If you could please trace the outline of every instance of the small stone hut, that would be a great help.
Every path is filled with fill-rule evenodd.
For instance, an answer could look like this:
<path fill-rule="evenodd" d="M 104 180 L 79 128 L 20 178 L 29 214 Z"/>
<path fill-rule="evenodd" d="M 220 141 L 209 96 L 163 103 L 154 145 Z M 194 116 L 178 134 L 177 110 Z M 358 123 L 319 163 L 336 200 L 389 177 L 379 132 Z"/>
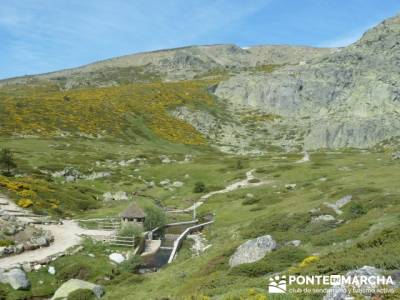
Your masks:
<path fill-rule="evenodd" d="M 141 207 L 139 207 L 137 203 L 133 202 L 122 212 L 120 213 L 120 217 L 123 222 L 132 222 L 136 223 L 143 224 L 145 219 L 145 214 Z"/>

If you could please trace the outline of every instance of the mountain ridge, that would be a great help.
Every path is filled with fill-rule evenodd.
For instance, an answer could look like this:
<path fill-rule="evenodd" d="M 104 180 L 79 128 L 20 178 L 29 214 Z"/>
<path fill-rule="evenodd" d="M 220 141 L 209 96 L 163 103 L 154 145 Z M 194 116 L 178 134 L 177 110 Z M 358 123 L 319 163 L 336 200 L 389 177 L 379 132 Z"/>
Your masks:
<path fill-rule="evenodd" d="M 369 30 L 358 41 L 347 47 L 339 48 L 320 48 L 277 45 L 256 46 L 244 49 L 232 44 L 192 46 L 134 54 L 110 59 L 63 71 L 0 81 L 0 87 L 50 85 L 61 93 L 84 88 L 118 87 L 130 84 L 181 82 L 183 87 L 187 80 L 207 79 L 213 82 L 204 92 L 215 98 L 214 106 L 188 107 L 186 102 L 173 101 L 174 105 L 164 106 L 170 116 L 166 119 L 174 118 L 189 124 L 208 139 L 210 143 L 228 152 L 241 153 L 263 152 L 270 147 L 281 147 L 288 151 L 306 149 L 354 147 L 359 148 L 369 148 L 398 136 L 400 108 L 399 72 L 400 68 L 400 16 L 396 15 Z"/>

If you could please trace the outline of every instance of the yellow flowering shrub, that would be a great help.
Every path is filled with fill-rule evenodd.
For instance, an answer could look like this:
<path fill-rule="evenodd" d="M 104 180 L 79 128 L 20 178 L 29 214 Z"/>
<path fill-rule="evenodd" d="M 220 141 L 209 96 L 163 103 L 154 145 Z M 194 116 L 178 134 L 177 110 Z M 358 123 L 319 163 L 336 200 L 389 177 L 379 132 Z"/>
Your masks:
<path fill-rule="evenodd" d="M 138 83 L 99 88 L 84 88 L 65 91 L 60 91 L 57 86 L 50 84 L 38 86 L 12 86 L 0 88 L 3 108 L 0 112 L 0 117 L 3 121 L 0 130 L 0 134 L 21 134 L 47 136 L 57 136 L 64 132 L 93 136 L 126 136 L 125 131 L 133 126 L 127 119 L 128 115 L 142 116 L 146 124 L 159 136 L 172 142 L 191 144 L 205 144 L 205 139 L 195 128 L 183 121 L 176 119 L 169 114 L 169 110 L 181 105 L 190 106 L 200 104 L 213 105 L 213 98 L 207 91 L 207 87 L 216 83 L 216 79 L 212 80 L 192 80 L 176 82 L 164 82 Z"/>
<path fill-rule="evenodd" d="M 17 195 L 21 197 L 22 198 L 36 198 L 37 195 L 36 192 L 35 192 L 31 190 L 24 190 L 17 192 Z"/>
<path fill-rule="evenodd" d="M 21 199 L 17 201 L 17 205 L 23 208 L 27 208 L 33 205 L 33 201 L 30 199 Z"/>
<path fill-rule="evenodd" d="M 321 258 L 318 256 L 310 256 L 306 258 L 299 264 L 300 269 L 301 268 L 304 268 L 315 262 L 316 262 Z"/>

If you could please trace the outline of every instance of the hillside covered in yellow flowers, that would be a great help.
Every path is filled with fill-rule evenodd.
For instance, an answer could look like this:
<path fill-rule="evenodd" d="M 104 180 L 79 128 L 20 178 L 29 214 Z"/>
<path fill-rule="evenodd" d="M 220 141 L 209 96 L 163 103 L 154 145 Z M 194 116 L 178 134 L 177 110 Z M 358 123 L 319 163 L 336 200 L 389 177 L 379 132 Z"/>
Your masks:
<path fill-rule="evenodd" d="M 196 145 L 206 143 L 205 138 L 190 125 L 169 115 L 168 110 L 178 106 L 213 105 L 213 99 L 206 89 L 215 82 L 208 80 L 190 80 L 192 81 L 169 82 L 135 83 L 117 86 L 100 88 L 87 88 L 64 91 L 60 91 L 56 85 L 50 83 L 29 86 L 17 85 L 6 86 L 0 89 L 0 117 L 2 121 L 0 132 L 1 136 L 36 136 L 47 137 L 70 136 L 103 137 L 134 138 L 144 134 L 143 130 L 138 127 L 138 120 L 145 128 L 150 129 L 157 136 L 170 142 Z"/>

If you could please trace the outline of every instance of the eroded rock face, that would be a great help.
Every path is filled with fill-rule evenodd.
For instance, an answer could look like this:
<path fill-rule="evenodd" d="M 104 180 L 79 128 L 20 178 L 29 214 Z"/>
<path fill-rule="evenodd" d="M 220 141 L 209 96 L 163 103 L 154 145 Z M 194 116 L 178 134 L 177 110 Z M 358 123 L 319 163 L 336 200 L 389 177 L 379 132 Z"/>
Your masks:
<path fill-rule="evenodd" d="M 282 116 L 282 131 L 286 127 L 292 128 L 296 126 L 298 131 L 303 131 L 305 147 L 311 149 L 322 148 L 355 147 L 362 148 L 372 146 L 384 140 L 397 135 L 400 128 L 400 120 L 396 116 L 400 111 L 399 65 L 400 57 L 400 15 L 384 22 L 367 32 L 360 41 L 350 46 L 303 64 L 281 68 L 271 73 L 239 74 L 218 85 L 215 93 L 222 101 L 239 110 L 248 106 L 265 112 Z"/>
<path fill-rule="evenodd" d="M 275 241 L 270 235 L 265 235 L 252 240 L 247 241 L 238 247 L 234 254 L 231 257 L 229 261 L 230 266 L 233 267 L 242 264 L 255 262 L 261 259 L 268 253 L 275 249 L 277 245 Z"/>

